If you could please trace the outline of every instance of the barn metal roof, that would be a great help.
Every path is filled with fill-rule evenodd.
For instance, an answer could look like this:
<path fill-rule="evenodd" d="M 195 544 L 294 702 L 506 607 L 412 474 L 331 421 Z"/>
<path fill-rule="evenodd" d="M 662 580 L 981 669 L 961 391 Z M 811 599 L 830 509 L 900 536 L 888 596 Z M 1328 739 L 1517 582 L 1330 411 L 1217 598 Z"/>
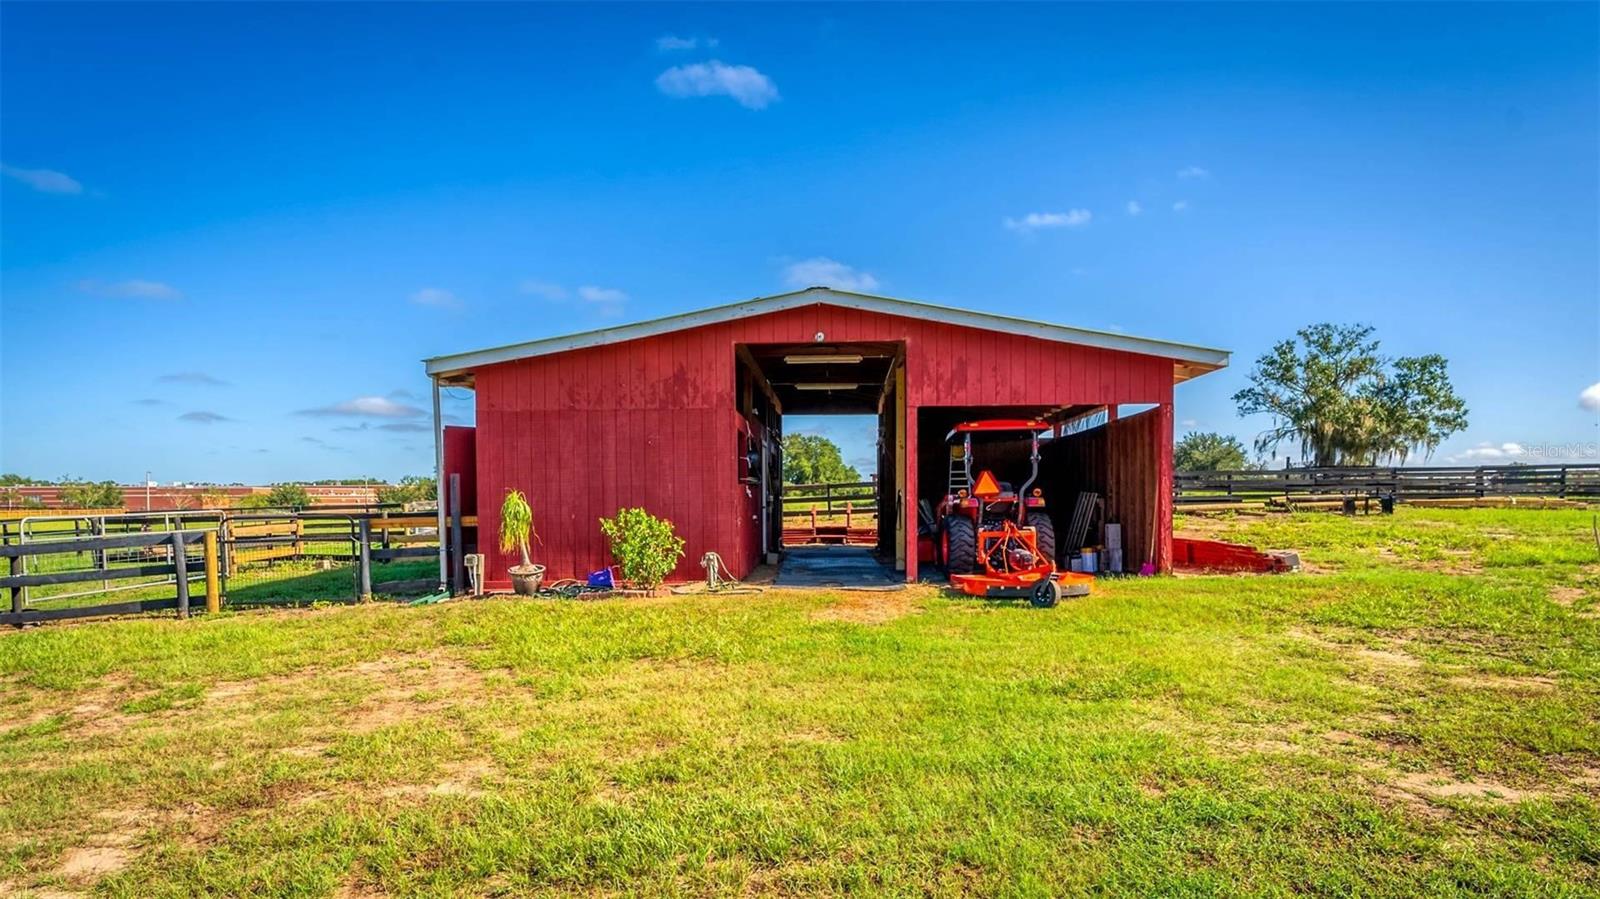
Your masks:
<path fill-rule="evenodd" d="M 1230 351 L 1028 320 L 1015 317 L 835 289 L 821 285 L 798 290 L 635 323 L 425 359 L 427 374 L 452 381 L 481 367 L 522 359 L 611 344 L 816 304 L 821 304 L 940 322 L 956 326 L 1007 333 L 1021 333 L 1041 339 L 1173 359 L 1176 382 L 1227 366 Z"/>

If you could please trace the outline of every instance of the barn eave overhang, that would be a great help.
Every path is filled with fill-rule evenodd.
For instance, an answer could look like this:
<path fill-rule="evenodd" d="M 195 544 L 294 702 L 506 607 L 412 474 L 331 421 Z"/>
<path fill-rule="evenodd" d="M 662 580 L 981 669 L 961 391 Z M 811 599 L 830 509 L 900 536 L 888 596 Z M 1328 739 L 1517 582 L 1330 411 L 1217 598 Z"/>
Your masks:
<path fill-rule="evenodd" d="M 954 326 L 1012 334 L 1019 333 L 1054 342 L 1120 351 L 1172 359 L 1175 383 L 1228 366 L 1230 351 L 1195 345 L 1028 320 L 1010 316 L 815 286 L 804 290 L 753 299 L 635 323 L 424 359 L 428 375 L 449 386 L 473 386 L 473 373 L 480 368 L 524 359 L 648 338 L 674 332 L 813 305 L 826 305 L 938 322 Z"/>

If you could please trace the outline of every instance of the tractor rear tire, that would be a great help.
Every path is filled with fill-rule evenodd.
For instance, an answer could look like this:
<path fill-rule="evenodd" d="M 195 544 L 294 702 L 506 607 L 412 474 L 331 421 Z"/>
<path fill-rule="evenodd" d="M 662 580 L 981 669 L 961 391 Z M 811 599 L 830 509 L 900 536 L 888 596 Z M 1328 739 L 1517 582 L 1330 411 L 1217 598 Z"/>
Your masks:
<path fill-rule="evenodd" d="M 1026 525 L 1035 529 L 1036 545 L 1040 555 L 1049 560 L 1052 565 L 1059 565 L 1056 553 L 1056 538 L 1052 519 L 1046 512 L 1030 512 L 1027 518 Z"/>
<path fill-rule="evenodd" d="M 950 516 L 945 519 L 945 569 L 948 574 L 964 574 L 976 572 L 977 535 L 975 527 L 971 519 L 961 516 Z"/>

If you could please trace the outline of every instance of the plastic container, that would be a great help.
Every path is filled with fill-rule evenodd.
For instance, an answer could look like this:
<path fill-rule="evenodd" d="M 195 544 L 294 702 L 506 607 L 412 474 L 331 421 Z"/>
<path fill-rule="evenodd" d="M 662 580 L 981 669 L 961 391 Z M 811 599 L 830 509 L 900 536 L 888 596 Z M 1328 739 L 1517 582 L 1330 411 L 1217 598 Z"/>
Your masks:
<path fill-rule="evenodd" d="M 1104 526 L 1105 540 L 1105 546 L 1107 550 L 1122 550 L 1122 535 L 1120 523 L 1109 523 Z"/>
<path fill-rule="evenodd" d="M 1093 573 L 1099 571 L 1099 554 L 1096 549 L 1087 547 L 1083 549 L 1081 557 L 1082 561 L 1081 571 L 1088 573 Z"/>

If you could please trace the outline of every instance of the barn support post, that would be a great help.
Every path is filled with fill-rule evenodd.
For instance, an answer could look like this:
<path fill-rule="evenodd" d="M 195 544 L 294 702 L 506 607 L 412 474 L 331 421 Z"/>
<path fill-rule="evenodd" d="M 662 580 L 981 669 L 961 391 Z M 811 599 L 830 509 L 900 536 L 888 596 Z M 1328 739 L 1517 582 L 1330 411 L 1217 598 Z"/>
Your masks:
<path fill-rule="evenodd" d="M 437 516 L 437 531 L 439 548 L 438 565 L 438 591 L 446 590 L 449 582 L 447 565 L 448 545 L 446 537 L 446 527 L 444 453 L 443 428 L 441 409 L 441 386 L 437 377 L 432 377 L 432 406 L 435 453 L 435 485 Z"/>
<path fill-rule="evenodd" d="M 908 396 L 905 406 L 905 451 L 903 456 L 904 474 L 904 489 L 898 500 L 900 506 L 898 520 L 903 522 L 904 532 L 902 544 L 905 552 L 905 581 L 914 584 L 918 578 L 918 530 L 919 526 L 916 447 L 918 446 L 917 407 L 911 404 Z"/>
<path fill-rule="evenodd" d="M 448 478 L 449 482 L 450 550 L 450 568 L 451 590 L 453 595 L 463 594 L 464 568 L 460 489 L 460 476 L 456 473 L 450 473 Z"/>
<path fill-rule="evenodd" d="M 1170 573 L 1172 569 L 1174 441 L 1174 405 L 1169 401 L 1160 405 L 1158 411 L 1159 416 L 1157 441 L 1158 451 L 1156 487 L 1156 516 L 1157 538 L 1154 563 L 1157 572 Z"/>

